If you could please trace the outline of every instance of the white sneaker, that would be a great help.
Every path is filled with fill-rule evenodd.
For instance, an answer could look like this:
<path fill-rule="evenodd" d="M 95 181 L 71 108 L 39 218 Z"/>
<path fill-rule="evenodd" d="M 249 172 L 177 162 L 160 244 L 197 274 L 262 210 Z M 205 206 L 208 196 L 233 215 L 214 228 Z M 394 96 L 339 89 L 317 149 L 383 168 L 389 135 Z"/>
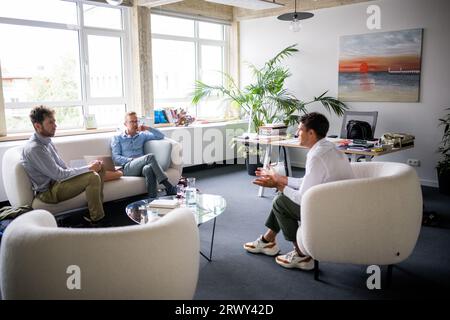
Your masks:
<path fill-rule="evenodd" d="M 246 251 L 253 253 L 262 253 L 269 256 L 274 256 L 276 255 L 281 251 L 275 242 L 270 242 L 266 243 L 262 241 L 262 237 L 261 235 L 258 239 L 252 242 L 245 243 L 243 246 Z"/>
<path fill-rule="evenodd" d="M 314 260 L 309 256 L 300 257 L 296 250 L 294 250 L 284 255 L 277 256 L 275 260 L 280 265 L 286 268 L 298 268 L 304 270 L 313 270 L 314 268 Z"/>

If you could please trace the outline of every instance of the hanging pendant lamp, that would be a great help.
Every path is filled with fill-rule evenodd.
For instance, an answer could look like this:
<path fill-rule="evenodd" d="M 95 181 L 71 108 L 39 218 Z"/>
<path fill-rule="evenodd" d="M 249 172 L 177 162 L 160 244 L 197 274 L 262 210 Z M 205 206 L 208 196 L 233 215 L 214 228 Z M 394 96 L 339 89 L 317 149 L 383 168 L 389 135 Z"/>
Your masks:
<path fill-rule="evenodd" d="M 288 13 L 283 14 L 277 17 L 279 20 L 286 21 L 291 21 L 289 28 L 291 31 L 296 32 L 300 31 L 301 27 L 300 20 L 302 20 L 310 18 L 314 16 L 314 14 L 307 12 L 297 12 L 297 0 L 295 0 L 295 8 L 294 12 Z"/>

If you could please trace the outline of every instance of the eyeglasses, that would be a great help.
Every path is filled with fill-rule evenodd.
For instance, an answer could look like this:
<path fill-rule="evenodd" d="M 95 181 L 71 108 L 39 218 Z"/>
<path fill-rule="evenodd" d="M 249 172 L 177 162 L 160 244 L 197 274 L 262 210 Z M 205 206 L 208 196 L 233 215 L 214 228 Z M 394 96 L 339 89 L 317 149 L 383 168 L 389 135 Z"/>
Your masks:
<path fill-rule="evenodd" d="M 138 120 L 133 120 L 131 121 L 126 121 L 129 123 L 138 123 Z"/>

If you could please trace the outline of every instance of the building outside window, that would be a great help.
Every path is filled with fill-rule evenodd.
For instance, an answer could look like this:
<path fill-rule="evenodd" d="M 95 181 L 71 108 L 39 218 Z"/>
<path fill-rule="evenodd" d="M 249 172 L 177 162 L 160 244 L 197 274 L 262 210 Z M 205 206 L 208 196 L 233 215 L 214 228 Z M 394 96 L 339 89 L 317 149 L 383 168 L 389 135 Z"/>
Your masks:
<path fill-rule="evenodd" d="M 59 129 L 75 129 L 84 127 L 84 116 L 94 113 L 99 127 L 116 127 L 122 120 L 129 98 L 129 36 L 128 7 L 112 7 L 102 3 L 77 0 L 15 0 L 13 1 L 0 1 L 0 58 L 6 119 L 0 121 L 6 121 L 7 133 L 27 132 L 34 131 L 27 115 L 34 106 L 42 104 L 55 109 L 57 122 Z"/>
<path fill-rule="evenodd" d="M 193 18 L 166 15 L 162 14 L 152 14 L 151 18 L 153 82 L 155 109 L 162 109 L 166 108 L 177 109 L 182 108 L 198 119 L 221 121 L 229 119 L 233 116 L 228 101 L 213 97 L 208 100 L 197 105 L 191 105 L 192 94 L 196 79 L 211 85 L 222 85 L 224 80 L 222 72 L 228 72 L 229 25 L 220 22 L 200 21 Z"/>

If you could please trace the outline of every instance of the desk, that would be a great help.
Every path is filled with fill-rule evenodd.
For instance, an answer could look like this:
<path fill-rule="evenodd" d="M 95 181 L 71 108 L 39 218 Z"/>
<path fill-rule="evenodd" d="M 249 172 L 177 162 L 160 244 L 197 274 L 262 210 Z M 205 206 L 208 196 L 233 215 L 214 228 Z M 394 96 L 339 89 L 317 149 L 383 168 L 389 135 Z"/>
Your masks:
<path fill-rule="evenodd" d="M 287 176 L 292 176 L 292 171 L 290 158 L 289 151 L 290 148 L 294 148 L 307 149 L 306 147 L 300 146 L 297 138 L 293 139 L 265 140 L 260 140 L 255 138 L 251 138 L 247 139 L 240 137 L 236 137 L 233 141 L 244 143 L 266 145 L 266 149 L 263 163 L 264 167 L 270 164 L 270 157 L 272 150 L 272 146 L 277 146 L 283 148 L 284 153 L 285 157 L 285 172 Z M 380 156 L 388 154 L 413 148 L 414 144 L 409 146 L 398 148 L 393 148 L 389 150 L 384 150 L 379 152 L 356 150 L 340 149 L 340 151 L 351 156 L 351 161 L 356 161 L 359 155 L 365 157 L 365 161 L 371 161 L 372 157 Z M 338 138 L 325 138 L 328 140 L 336 144 L 343 140 Z M 262 197 L 264 193 L 264 187 L 259 187 L 258 195 Z"/>

